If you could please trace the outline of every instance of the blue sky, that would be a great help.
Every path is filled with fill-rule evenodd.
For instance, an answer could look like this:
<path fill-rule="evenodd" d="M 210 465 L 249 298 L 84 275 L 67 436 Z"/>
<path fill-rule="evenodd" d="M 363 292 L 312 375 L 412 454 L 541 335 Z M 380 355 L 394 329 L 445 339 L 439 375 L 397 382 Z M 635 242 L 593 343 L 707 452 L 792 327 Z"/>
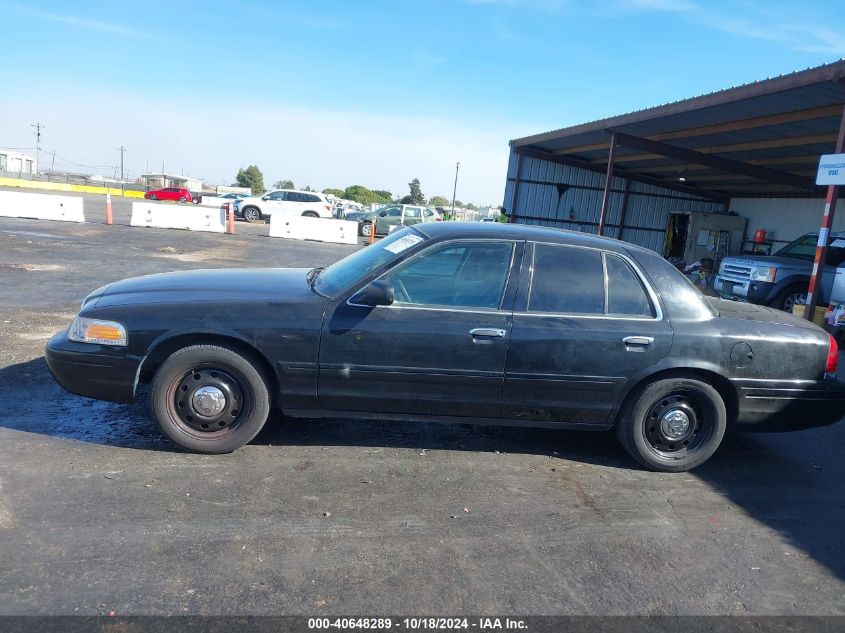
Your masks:
<path fill-rule="evenodd" d="M 459 199 L 500 203 L 509 139 L 683 98 L 835 60 L 845 56 L 845 1 L 791 2 L 752 0 L 433 0 L 194 3 L 137 2 L 11 3 L 0 0 L 4 52 L 0 65 L 5 89 L 0 96 L 0 146 L 33 146 L 30 122 L 45 122 L 43 147 L 57 152 L 59 165 L 85 164 L 102 173 L 115 165 L 118 145 L 128 146 L 127 167 L 136 176 L 146 168 L 185 172 L 226 183 L 240 165 L 258 163 L 268 184 L 283 177 L 321 188 L 359 183 L 400 193 L 411 178 L 419 177 L 426 195 L 450 193 L 456 160 L 462 163 Z"/>

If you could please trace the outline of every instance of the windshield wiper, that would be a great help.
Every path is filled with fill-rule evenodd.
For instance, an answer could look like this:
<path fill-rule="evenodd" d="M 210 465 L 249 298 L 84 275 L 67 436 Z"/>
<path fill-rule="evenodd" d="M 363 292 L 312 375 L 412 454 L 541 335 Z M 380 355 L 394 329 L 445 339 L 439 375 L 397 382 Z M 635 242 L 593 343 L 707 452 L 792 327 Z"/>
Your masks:
<path fill-rule="evenodd" d="M 314 267 L 307 273 L 306 278 L 306 282 L 310 285 L 308 286 L 313 286 L 313 284 L 325 268 L 323 267 Z"/>

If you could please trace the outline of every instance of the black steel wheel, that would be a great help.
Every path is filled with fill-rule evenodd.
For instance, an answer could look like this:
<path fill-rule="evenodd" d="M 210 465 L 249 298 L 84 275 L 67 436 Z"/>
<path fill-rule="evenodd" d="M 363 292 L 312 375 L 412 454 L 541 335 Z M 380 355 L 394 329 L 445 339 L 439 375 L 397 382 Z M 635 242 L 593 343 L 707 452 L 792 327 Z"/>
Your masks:
<path fill-rule="evenodd" d="M 255 222 L 261 220 L 261 214 L 259 210 L 255 207 L 250 206 L 243 209 L 242 212 L 242 216 L 246 221 L 251 222 Z"/>
<path fill-rule="evenodd" d="M 229 452 L 249 442 L 262 428 L 269 414 L 270 400 L 266 379 L 258 365 L 238 352 L 224 347 L 209 345 L 196 345 L 181 349 L 170 356 L 156 372 L 152 386 L 150 400 L 152 413 L 163 433 L 180 446 L 192 451 L 204 453 L 220 453 Z"/>
<path fill-rule="evenodd" d="M 680 472 L 687 471 L 703 463 L 715 453 L 725 433 L 727 416 L 724 402 L 716 388 L 696 377 L 684 375 L 657 380 L 640 386 L 628 398 L 621 412 L 617 426 L 617 434 L 624 448 L 641 464 L 653 470 L 669 472 Z"/>

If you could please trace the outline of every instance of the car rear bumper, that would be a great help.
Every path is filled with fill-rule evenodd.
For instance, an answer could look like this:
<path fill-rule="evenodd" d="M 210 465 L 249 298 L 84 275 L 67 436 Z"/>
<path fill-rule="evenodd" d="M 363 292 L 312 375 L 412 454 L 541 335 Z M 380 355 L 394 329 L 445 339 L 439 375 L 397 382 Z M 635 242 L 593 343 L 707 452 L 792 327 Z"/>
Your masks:
<path fill-rule="evenodd" d="M 820 380 L 806 381 L 733 380 L 738 396 L 738 412 L 737 421 L 741 430 L 775 432 L 789 431 L 828 425 L 837 422 L 845 416 L 845 381 L 833 378 Z"/>
<path fill-rule="evenodd" d="M 143 358 L 126 354 L 126 349 L 69 341 L 66 331 L 61 331 L 51 338 L 45 349 L 45 359 L 49 369 L 55 380 L 65 389 L 75 394 L 91 398 L 123 403 L 130 403 L 134 401 L 139 371 Z"/>

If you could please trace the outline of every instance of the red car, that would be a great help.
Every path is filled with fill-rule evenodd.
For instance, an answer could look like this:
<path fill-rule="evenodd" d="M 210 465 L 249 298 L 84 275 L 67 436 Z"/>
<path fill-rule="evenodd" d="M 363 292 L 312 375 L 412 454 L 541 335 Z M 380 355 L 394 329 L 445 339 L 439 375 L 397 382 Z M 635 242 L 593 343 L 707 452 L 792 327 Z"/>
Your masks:
<path fill-rule="evenodd" d="M 144 198 L 154 200 L 169 200 L 181 202 L 192 202 L 192 195 L 189 190 L 182 188 L 166 187 L 164 188 L 149 191 L 144 194 Z"/>

